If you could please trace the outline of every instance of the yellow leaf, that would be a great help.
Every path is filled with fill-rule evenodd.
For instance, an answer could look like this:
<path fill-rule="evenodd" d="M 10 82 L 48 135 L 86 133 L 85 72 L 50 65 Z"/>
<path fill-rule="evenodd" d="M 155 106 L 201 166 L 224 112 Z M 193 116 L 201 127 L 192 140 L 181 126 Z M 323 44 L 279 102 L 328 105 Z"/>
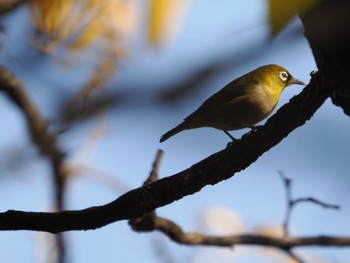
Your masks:
<path fill-rule="evenodd" d="M 268 13 L 270 28 L 271 36 L 275 36 L 294 18 L 296 14 L 302 15 L 314 6 L 320 1 L 318 0 L 268 0 L 268 9 L 269 15 Z"/>
<path fill-rule="evenodd" d="M 42 32 L 55 33 L 59 27 L 60 29 L 67 19 L 71 9 L 72 9 L 72 1 L 68 0 L 30 0 L 29 5 L 31 9 L 34 22 L 35 26 Z"/>
<path fill-rule="evenodd" d="M 172 37 L 176 34 L 176 31 L 179 27 L 183 18 L 185 10 L 186 10 L 189 2 L 189 0 L 150 0 L 149 19 L 149 24 L 148 35 L 149 41 L 152 45 L 157 46 L 161 45 L 166 40 Z"/>
<path fill-rule="evenodd" d="M 40 32 L 45 34 L 47 43 L 40 43 L 40 45 L 50 44 L 55 47 L 56 44 L 63 43 L 73 50 L 80 49 L 88 45 L 92 42 L 98 39 L 102 39 L 113 42 L 122 38 L 129 34 L 134 28 L 136 17 L 134 13 L 135 7 L 134 0 L 106 0 L 102 1 L 98 0 L 29 0 L 29 6 L 33 16 L 34 25 Z"/>

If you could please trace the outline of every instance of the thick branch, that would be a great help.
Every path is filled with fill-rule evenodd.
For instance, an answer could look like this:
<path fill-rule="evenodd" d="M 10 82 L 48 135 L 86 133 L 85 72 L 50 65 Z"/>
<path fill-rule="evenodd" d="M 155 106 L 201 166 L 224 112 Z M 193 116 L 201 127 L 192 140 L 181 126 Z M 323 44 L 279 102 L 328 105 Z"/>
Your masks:
<path fill-rule="evenodd" d="M 34 230 L 55 233 L 72 230 L 85 230 L 98 228 L 119 220 L 131 219 L 153 211 L 157 208 L 168 204 L 199 191 L 206 185 L 213 185 L 221 181 L 228 179 L 238 172 L 246 168 L 263 154 L 277 144 L 291 132 L 311 118 L 314 113 L 323 103 L 328 96 L 328 91 L 316 73 L 310 83 L 301 94 L 295 97 L 268 120 L 264 127 L 259 128 L 254 132 L 235 142 L 229 147 L 203 160 L 189 168 L 175 175 L 161 179 L 148 185 L 132 190 L 110 203 L 103 206 L 93 207 L 78 211 L 66 211 L 59 213 L 39 213 L 15 211 L 10 211 L 0 214 L 0 230 Z"/>
<path fill-rule="evenodd" d="M 350 63 L 350 22 L 349 18 L 350 8 L 350 1 L 346 0 L 340 0 L 336 1 L 330 0 L 324 0 L 318 2 L 312 9 L 301 17 L 305 31 L 305 35 L 309 43 L 316 61 L 320 74 L 323 76 L 327 86 L 332 89 L 331 97 L 334 104 L 341 107 L 346 114 L 350 116 L 350 87 L 349 83 Z"/>
<path fill-rule="evenodd" d="M 142 215 L 129 221 L 129 225 L 137 232 L 144 232 L 159 231 L 161 232 L 172 240 L 180 244 L 191 245 L 205 245 L 227 247 L 232 247 L 235 245 L 254 245 L 274 247 L 283 251 L 296 262 L 304 262 L 291 250 L 295 247 L 316 245 L 329 246 L 338 246 L 339 243 L 350 241 L 350 238 L 326 237 L 308 237 L 290 238 L 287 234 L 287 224 L 289 220 L 288 216 L 284 225 L 284 234 L 282 238 L 278 237 L 255 235 L 242 235 L 220 236 L 211 236 L 198 233 L 187 233 L 176 223 L 168 219 L 157 216 L 156 211 Z M 287 195 L 287 200 L 289 205 L 288 210 L 288 214 L 290 214 L 293 207 L 299 202 L 310 201 L 322 206 L 325 208 L 338 208 L 338 206 L 327 204 L 314 198 L 304 198 L 292 199 L 291 194 L 291 179 L 287 178 L 281 171 L 280 174 L 285 184 Z M 158 169 L 161 158 L 161 152 L 159 151 L 156 158 L 151 172 L 144 186 L 148 182 L 154 182 L 157 178 Z"/>

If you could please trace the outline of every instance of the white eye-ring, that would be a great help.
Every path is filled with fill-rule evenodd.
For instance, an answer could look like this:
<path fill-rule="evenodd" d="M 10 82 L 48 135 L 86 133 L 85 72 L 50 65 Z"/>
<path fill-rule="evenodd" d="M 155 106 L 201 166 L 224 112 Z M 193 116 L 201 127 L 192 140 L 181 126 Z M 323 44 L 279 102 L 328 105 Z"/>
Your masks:
<path fill-rule="evenodd" d="M 289 76 L 287 72 L 283 71 L 279 73 L 279 76 L 282 81 L 286 82 L 287 81 Z"/>

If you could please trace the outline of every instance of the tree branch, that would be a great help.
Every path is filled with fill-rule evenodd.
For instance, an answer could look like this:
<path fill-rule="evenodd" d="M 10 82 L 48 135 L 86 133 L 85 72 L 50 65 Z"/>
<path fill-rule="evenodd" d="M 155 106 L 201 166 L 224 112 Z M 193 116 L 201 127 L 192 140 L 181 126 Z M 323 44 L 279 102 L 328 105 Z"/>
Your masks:
<path fill-rule="evenodd" d="M 310 10 L 300 17 L 304 27 L 305 35 L 310 45 L 319 71 L 323 78 L 326 85 L 332 90 L 331 97 L 334 104 L 341 107 L 344 111 L 344 113 L 350 116 L 350 97 L 349 74 L 350 68 L 349 64 L 350 58 L 350 22 L 349 18 L 350 8 L 350 1 L 346 0 L 341 0 L 335 1 L 329 0 L 320 1 Z"/>
<path fill-rule="evenodd" d="M 27 1 L 23 0 L 16 0 L 12 1 L 6 1 L 0 4 L 0 17 L 6 15 L 25 3 Z"/>
<path fill-rule="evenodd" d="M 235 245 L 253 245 L 274 247 L 285 250 L 289 250 L 295 247 L 316 246 L 350 246 L 350 237 L 317 236 L 315 237 L 275 237 L 260 235 L 243 235 L 221 236 L 213 236 L 196 233 L 186 233 L 175 223 L 165 218 L 157 217 L 154 223 L 154 230 L 159 230 L 174 241 L 181 244 L 192 245 L 205 245 L 223 247 L 232 247 Z"/>
<path fill-rule="evenodd" d="M 60 211 L 64 210 L 64 194 L 66 178 L 69 176 L 64 161 L 65 154 L 58 145 L 56 134 L 49 131 L 47 122 L 41 115 L 29 98 L 18 79 L 12 74 L 4 68 L 0 67 L 0 91 L 5 92 L 8 96 L 16 105 L 18 107 L 25 117 L 31 139 L 42 155 L 46 156 L 50 162 L 53 171 L 54 189 L 55 196 L 54 201 L 56 210 Z M 65 250 L 65 244 L 63 235 L 57 235 L 56 240 L 58 251 L 58 262 L 64 262 Z"/>
<path fill-rule="evenodd" d="M 275 237 L 260 235 L 242 235 L 220 236 L 213 236 L 196 233 L 187 233 L 182 230 L 182 228 L 172 221 L 155 215 L 144 220 L 144 222 L 133 225 L 133 230 L 141 232 L 147 232 L 157 230 L 161 232 L 177 243 L 188 245 L 204 245 L 222 247 L 232 247 L 236 245 L 253 245 L 273 247 L 286 251 L 290 251 L 292 248 L 310 246 L 350 246 L 350 237 L 317 236 L 315 237 Z"/>
<path fill-rule="evenodd" d="M 296 247 L 316 245 L 331 246 L 338 246 L 338 244 L 344 241 L 349 242 L 350 238 L 342 239 L 322 236 L 318 237 L 310 237 L 288 238 L 287 229 L 291 212 L 293 208 L 297 203 L 310 201 L 327 208 L 340 208 L 337 206 L 327 204 L 314 198 L 304 198 L 292 199 L 291 190 L 291 180 L 282 173 L 284 172 L 278 171 L 285 185 L 288 205 L 287 214 L 285 222 L 283 225 L 284 233 L 282 238 L 258 235 L 212 236 L 206 235 L 199 233 L 187 233 L 183 231 L 181 227 L 172 221 L 158 216 L 155 211 L 133 219 L 129 220 L 129 224 L 135 232 L 149 232 L 158 230 L 175 242 L 186 245 L 206 245 L 220 247 L 232 247 L 235 245 L 255 245 L 273 247 L 281 250 L 296 262 L 303 263 L 304 261 L 291 250 Z M 156 158 L 151 172 L 147 180 L 145 181 L 144 186 L 157 180 L 158 168 L 163 153 L 159 151 Z M 311 243 L 315 241 L 317 243 Z"/>
<path fill-rule="evenodd" d="M 57 143 L 57 135 L 49 131 L 48 124 L 40 114 L 33 103 L 30 100 L 26 94 L 24 89 L 21 84 L 14 75 L 13 75 L 5 69 L 0 67 L 0 81 L 1 85 L 0 90 L 6 93 L 11 100 L 15 103 L 24 115 L 32 141 L 37 147 L 41 153 L 49 159 L 55 176 L 55 182 L 57 186 L 56 197 L 57 210 L 63 210 L 63 187 L 65 179 L 68 175 L 67 170 L 64 164 L 64 159 L 65 153 L 60 148 Z"/>
<path fill-rule="evenodd" d="M 323 104 L 329 93 L 318 74 L 314 74 L 309 85 L 301 93 L 293 98 L 288 104 L 284 106 L 261 127 L 254 132 L 234 142 L 227 148 L 210 156 L 187 169 L 172 176 L 161 179 L 149 185 L 132 190 L 106 205 L 74 211 L 66 211 L 55 213 L 42 213 L 15 211 L 11 210 L 0 214 L 0 230 L 34 230 L 55 233 L 72 230 L 82 230 L 95 229 L 120 220 L 131 219 L 153 211 L 157 208 L 168 204 L 199 191 L 206 185 L 213 185 L 221 181 L 228 179 L 238 172 L 246 168 L 263 154 L 277 144 L 291 132 L 311 118 L 318 108 Z"/>
<path fill-rule="evenodd" d="M 319 200 L 313 197 L 292 198 L 292 180 L 286 176 L 285 175 L 282 171 L 278 171 L 279 174 L 284 183 L 285 188 L 286 190 L 286 194 L 287 208 L 285 218 L 282 227 L 283 236 L 286 237 L 289 235 L 288 230 L 291 214 L 293 209 L 297 204 L 302 203 L 309 202 L 320 206 L 327 209 L 340 209 L 340 206 L 327 203 Z"/>

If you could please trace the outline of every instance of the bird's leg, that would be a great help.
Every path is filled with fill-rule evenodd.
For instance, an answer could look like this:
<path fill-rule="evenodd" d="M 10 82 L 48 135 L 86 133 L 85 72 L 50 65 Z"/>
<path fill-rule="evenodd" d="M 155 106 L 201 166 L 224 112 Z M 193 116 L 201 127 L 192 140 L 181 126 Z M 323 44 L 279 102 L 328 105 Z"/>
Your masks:
<path fill-rule="evenodd" d="M 255 132 L 258 128 L 262 126 L 263 125 L 236 125 L 238 126 L 242 129 L 246 128 L 250 128 L 252 130 L 249 132 Z"/>
<path fill-rule="evenodd" d="M 262 127 L 262 125 L 253 125 L 249 126 L 251 125 L 246 125 L 245 128 L 250 128 L 251 130 L 247 133 L 243 135 L 243 138 L 250 135 L 251 134 L 256 132 L 258 128 Z"/>
<path fill-rule="evenodd" d="M 256 131 L 259 127 L 262 127 L 262 125 L 247 125 L 246 127 L 251 129 L 250 133 L 251 132 L 252 133 Z"/>
<path fill-rule="evenodd" d="M 242 125 L 242 128 L 249 128 L 252 130 L 250 131 L 245 135 L 247 135 L 253 133 L 260 127 L 262 126 L 260 125 Z M 223 131 L 226 135 L 230 137 L 230 138 L 233 142 L 237 140 L 237 139 L 232 136 L 227 130 L 223 130 Z"/>
<path fill-rule="evenodd" d="M 233 141 L 237 140 L 226 130 L 223 130 L 224 133 L 228 136 L 229 136 L 232 141 Z"/>

